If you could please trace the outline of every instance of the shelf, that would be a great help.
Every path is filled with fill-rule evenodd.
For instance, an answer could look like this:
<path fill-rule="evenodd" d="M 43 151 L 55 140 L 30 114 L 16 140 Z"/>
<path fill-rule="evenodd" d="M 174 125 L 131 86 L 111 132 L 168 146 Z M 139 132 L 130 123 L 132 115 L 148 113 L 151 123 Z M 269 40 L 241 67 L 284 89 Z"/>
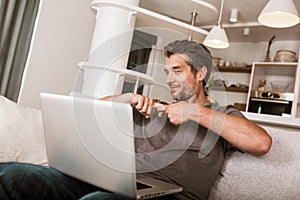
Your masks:
<path fill-rule="evenodd" d="M 246 93 L 248 93 L 248 88 L 234 87 L 213 87 L 210 89 L 217 91 L 233 92 Z"/>
<path fill-rule="evenodd" d="M 253 107 L 258 105 L 257 102 L 253 103 L 252 98 L 254 97 L 258 98 L 262 101 L 263 98 L 268 98 L 268 91 L 270 91 L 271 95 L 276 94 L 273 99 L 274 106 L 279 106 L 278 111 L 281 106 L 279 100 L 291 101 L 291 103 L 288 107 L 289 111 L 287 112 L 292 116 L 290 117 L 295 117 L 297 112 L 297 105 L 298 101 L 297 97 L 299 93 L 300 69 L 297 62 L 253 62 L 252 67 L 253 71 L 251 75 L 250 85 L 251 93 L 248 98 L 247 102 L 250 106 L 250 100 Z M 289 85 L 285 92 L 280 92 L 275 90 L 273 91 L 271 83 L 273 81 L 285 81 L 289 83 Z M 257 91 L 261 80 L 266 80 L 266 84 L 265 91 Z M 251 108 L 247 110 L 252 110 Z"/>
<path fill-rule="evenodd" d="M 169 17 L 189 24 L 191 20 L 191 13 L 195 10 L 198 14 L 195 20 L 195 26 L 203 24 L 211 24 L 216 22 L 218 18 L 218 10 L 213 4 L 203 0 L 181 0 L 177 1 L 171 0 L 140 0 L 140 7 Z M 180 8 L 180 12 L 178 12 L 178 8 Z"/>
<path fill-rule="evenodd" d="M 262 90 L 264 91 L 256 90 L 251 90 L 250 96 L 253 97 L 258 98 L 265 98 L 269 99 L 271 97 L 264 97 L 263 94 L 264 93 L 271 93 L 275 94 L 274 93 L 279 95 L 281 97 L 275 98 L 273 99 L 276 99 L 289 101 L 293 101 L 294 99 L 294 93 L 288 92 L 278 92 L 270 90 Z"/>
<path fill-rule="evenodd" d="M 299 64 L 296 62 L 254 62 L 253 64 L 257 65 L 258 66 L 296 66 Z"/>
<path fill-rule="evenodd" d="M 136 72 L 136 71 L 119 68 L 112 68 L 100 66 L 99 65 L 86 62 L 81 62 L 78 64 L 78 68 L 82 70 L 93 69 L 116 72 L 115 73 L 117 74 L 124 75 L 126 80 L 126 81 L 131 82 L 137 82 L 135 81 L 141 82 L 145 84 L 150 84 L 154 82 L 154 79 L 150 76 L 143 73 Z"/>
<path fill-rule="evenodd" d="M 144 15 L 148 16 L 152 18 L 155 18 L 159 20 L 182 28 L 196 32 L 203 35 L 207 35 L 207 31 L 203 29 L 183 22 L 164 15 L 145 9 L 138 6 L 132 5 L 126 5 L 121 3 L 111 2 L 103 0 L 93 0 L 90 5 L 92 9 L 93 7 L 93 11 L 97 11 L 97 7 L 106 6 L 113 6 L 119 8 L 126 9 L 130 11 L 136 12 L 139 15 Z M 212 6 L 208 8 L 214 12 L 218 11 L 214 8 L 216 7 Z"/>
<path fill-rule="evenodd" d="M 138 87 L 140 83 L 145 84 L 150 84 L 154 83 L 154 79 L 150 76 L 143 73 L 141 73 L 131 70 L 129 70 L 121 68 L 112 68 L 100 66 L 96 64 L 85 62 L 81 62 L 77 65 L 79 69 L 84 71 L 84 73 L 85 73 L 90 70 L 96 70 L 103 73 L 107 71 L 107 72 L 111 72 L 115 73 L 116 77 L 116 80 L 118 80 L 119 76 L 123 76 L 125 81 L 128 83 L 135 83 L 134 92 L 135 94 L 137 91 Z"/>
<path fill-rule="evenodd" d="M 227 66 L 223 67 L 217 67 L 217 69 L 221 72 L 228 72 L 243 73 L 251 73 L 252 68 L 251 67 L 237 66 Z"/>

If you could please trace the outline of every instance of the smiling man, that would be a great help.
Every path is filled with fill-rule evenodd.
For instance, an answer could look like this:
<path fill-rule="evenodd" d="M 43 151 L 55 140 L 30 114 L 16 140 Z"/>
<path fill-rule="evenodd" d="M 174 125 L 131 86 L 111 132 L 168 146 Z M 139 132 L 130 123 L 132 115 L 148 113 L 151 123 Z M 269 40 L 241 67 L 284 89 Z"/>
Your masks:
<path fill-rule="evenodd" d="M 178 40 L 167 45 L 164 49 L 166 60 L 165 70 L 170 91 L 174 100 L 173 104 L 163 104 L 143 95 L 129 93 L 102 98 L 102 100 L 121 102 L 130 104 L 133 108 L 134 120 L 136 161 L 138 172 L 150 177 L 158 178 L 184 187 L 182 192 L 167 196 L 161 199 L 207 199 L 210 190 L 219 175 L 225 159 L 226 153 L 230 151 L 238 150 L 259 156 L 268 152 L 272 144 L 272 140 L 265 130 L 248 120 L 237 110 L 232 106 L 217 107 L 205 96 L 204 87 L 209 78 L 212 65 L 211 55 L 205 46 L 194 41 Z M 5 163 L 0 165 L 0 199 L 10 198 L 31 199 L 77 199 L 81 197 L 85 200 L 106 199 L 124 199 L 124 197 L 94 187 L 72 178 L 68 177 L 53 169 L 44 167 L 18 163 Z M 33 191 L 29 188 L 39 188 Z"/>
<path fill-rule="evenodd" d="M 271 146 L 272 142 L 271 138 L 264 129 L 249 121 L 237 110 L 232 106 L 216 107 L 205 95 L 204 88 L 210 75 L 212 65 L 212 61 L 210 53 L 206 47 L 194 41 L 183 40 L 179 40 L 169 44 L 163 49 L 166 56 L 166 64 L 164 70 L 167 76 L 167 81 L 174 103 L 167 105 L 161 104 L 150 98 L 137 94 L 125 94 L 103 98 L 106 100 L 128 103 L 135 108 L 135 134 L 139 134 L 136 140 L 136 147 L 138 167 L 149 176 L 162 179 L 183 186 L 183 192 L 173 195 L 173 199 L 206 199 L 212 186 L 217 178 L 223 165 L 226 153 L 232 150 L 240 150 L 255 155 L 262 155 L 268 152 Z M 180 152 L 175 156 L 177 160 L 168 160 L 174 157 L 175 152 Z M 176 144 L 170 148 L 170 143 Z"/>

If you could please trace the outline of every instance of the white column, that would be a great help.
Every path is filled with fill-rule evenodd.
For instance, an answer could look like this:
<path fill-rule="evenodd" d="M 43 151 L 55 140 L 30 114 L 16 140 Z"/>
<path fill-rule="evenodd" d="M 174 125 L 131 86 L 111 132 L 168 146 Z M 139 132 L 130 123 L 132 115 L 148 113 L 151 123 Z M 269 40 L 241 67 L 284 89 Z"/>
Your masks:
<path fill-rule="evenodd" d="M 133 5 L 138 5 L 140 0 L 95 0 L 91 2 L 91 8 L 95 10 L 96 14 L 96 22 L 89 57 L 88 57 L 86 66 L 84 66 L 85 72 L 83 83 L 82 92 L 87 95 L 93 96 L 99 98 L 109 95 L 117 94 L 121 93 L 124 80 L 124 76 L 114 71 L 110 71 L 109 69 L 125 69 L 127 65 L 136 18 L 136 12 L 129 10 L 116 4 Z"/>

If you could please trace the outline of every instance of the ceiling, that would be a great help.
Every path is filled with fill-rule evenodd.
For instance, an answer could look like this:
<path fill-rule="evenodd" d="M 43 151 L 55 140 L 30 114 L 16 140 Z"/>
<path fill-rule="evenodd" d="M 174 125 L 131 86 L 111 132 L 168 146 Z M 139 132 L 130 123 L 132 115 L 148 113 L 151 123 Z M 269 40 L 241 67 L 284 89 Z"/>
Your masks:
<path fill-rule="evenodd" d="M 300 40 L 300 24 L 293 27 L 280 29 L 265 27 L 258 23 L 257 18 L 263 8 L 268 1 L 269 0 L 224 0 L 224 8 L 222 14 L 222 23 L 230 42 L 251 42 L 268 41 L 275 34 L 275 40 Z M 221 0 L 204 0 L 206 1 L 198 0 L 140 0 L 140 7 L 189 24 L 191 20 L 191 13 L 195 10 L 197 14 L 196 20 L 194 26 L 196 26 L 209 31 L 212 26 L 215 25 L 219 17 L 219 12 L 221 5 Z M 144 16 L 142 19 L 138 19 L 137 23 L 139 27 L 150 26 L 159 26 L 170 28 L 175 28 L 165 22 L 159 22 L 159 20 L 151 19 L 151 17 Z M 238 22 L 234 23 L 229 22 L 230 13 L 233 8 L 238 9 Z M 247 36 L 243 35 L 244 28 L 250 28 L 250 35 Z M 205 3 L 209 3 L 213 5 L 210 9 L 196 2 Z M 300 0 L 294 0 L 299 13 L 300 15 Z M 206 35 L 200 35 L 198 39 L 203 39 Z"/>

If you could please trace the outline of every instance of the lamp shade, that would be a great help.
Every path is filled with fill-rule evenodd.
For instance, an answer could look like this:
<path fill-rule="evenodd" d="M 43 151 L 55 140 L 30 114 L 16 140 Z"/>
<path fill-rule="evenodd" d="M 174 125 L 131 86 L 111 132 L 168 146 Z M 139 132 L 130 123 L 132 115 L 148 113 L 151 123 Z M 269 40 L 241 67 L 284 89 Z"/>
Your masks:
<path fill-rule="evenodd" d="M 220 49 L 229 47 L 229 44 L 227 36 L 225 31 L 221 26 L 219 23 L 218 25 L 214 26 L 211 30 L 207 35 L 204 41 L 203 40 L 203 44 L 209 47 L 214 48 Z"/>
<path fill-rule="evenodd" d="M 299 23 L 299 18 L 297 8 L 296 8 L 293 0 L 270 0 L 261 12 L 258 18 L 258 21 L 262 24 L 269 27 L 278 28 L 284 28 L 293 26 Z"/>

